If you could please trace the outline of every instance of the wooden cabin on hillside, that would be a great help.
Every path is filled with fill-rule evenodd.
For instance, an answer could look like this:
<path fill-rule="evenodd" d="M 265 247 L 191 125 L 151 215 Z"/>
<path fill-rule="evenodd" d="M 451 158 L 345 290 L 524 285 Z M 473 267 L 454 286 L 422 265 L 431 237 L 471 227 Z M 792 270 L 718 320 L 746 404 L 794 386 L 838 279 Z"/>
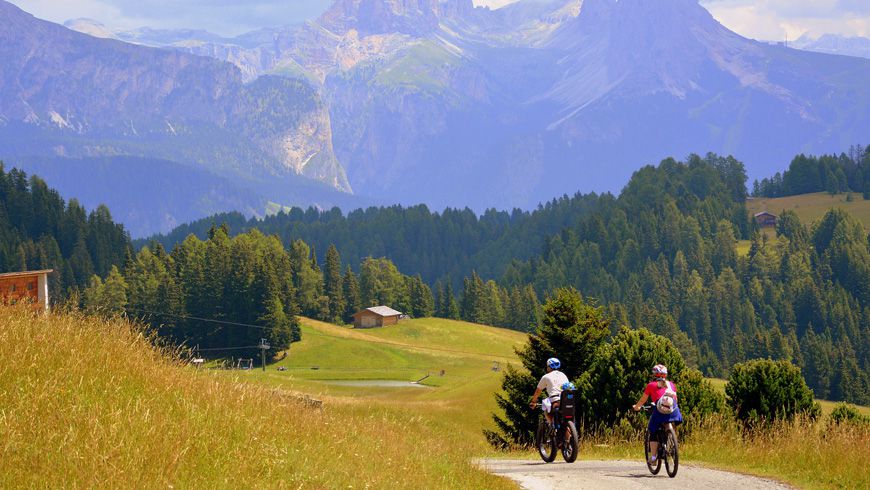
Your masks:
<path fill-rule="evenodd" d="M 54 270 L 40 270 L 38 271 L 32 271 L 5 273 L 0 274 L 0 300 L 4 304 L 14 304 L 23 301 L 28 301 L 32 302 L 35 308 L 48 312 L 49 308 L 48 274 L 52 273 Z"/>
<path fill-rule="evenodd" d="M 762 228 L 767 227 L 776 227 L 777 223 L 777 216 L 767 211 L 763 211 L 755 214 L 754 219 L 757 225 Z"/>
<path fill-rule="evenodd" d="M 358 312 L 353 315 L 353 323 L 355 328 L 371 328 L 380 327 L 397 324 L 401 317 L 402 313 L 386 306 L 378 306 L 365 309 Z"/>

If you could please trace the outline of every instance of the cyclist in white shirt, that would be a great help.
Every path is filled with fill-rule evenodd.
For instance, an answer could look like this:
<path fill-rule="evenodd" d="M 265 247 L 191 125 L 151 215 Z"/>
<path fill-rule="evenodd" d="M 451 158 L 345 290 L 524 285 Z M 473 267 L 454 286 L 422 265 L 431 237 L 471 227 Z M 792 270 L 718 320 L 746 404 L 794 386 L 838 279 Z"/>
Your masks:
<path fill-rule="evenodd" d="M 530 405 L 534 410 L 536 402 L 542 391 L 546 390 L 547 396 L 542 402 L 541 406 L 547 419 L 548 423 L 553 424 L 551 412 L 554 403 L 559 402 L 561 395 L 563 385 L 569 383 L 567 376 L 558 370 L 561 364 L 558 358 L 551 358 L 547 360 L 547 373 L 540 379 L 535 392 L 530 401 Z"/>

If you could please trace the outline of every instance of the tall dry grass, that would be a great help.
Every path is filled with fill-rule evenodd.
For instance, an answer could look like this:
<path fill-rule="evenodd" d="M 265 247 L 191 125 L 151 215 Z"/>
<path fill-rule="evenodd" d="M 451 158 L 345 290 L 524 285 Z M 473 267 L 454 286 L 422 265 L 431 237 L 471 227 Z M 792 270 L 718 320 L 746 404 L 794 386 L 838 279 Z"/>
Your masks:
<path fill-rule="evenodd" d="M 0 488 L 35 487 L 184 488 L 276 487 L 287 488 L 420 488 L 480 488 L 512 488 L 509 483 L 484 473 L 469 462 L 474 446 L 447 431 L 437 430 L 424 418 L 392 406 L 344 399 L 326 400 L 322 411 L 305 405 L 294 394 L 249 384 L 184 367 L 164 351 L 154 348 L 148 338 L 124 320 L 102 320 L 73 313 L 39 316 L 21 308 L 0 308 Z"/>
<path fill-rule="evenodd" d="M 699 420 L 690 420 L 687 425 L 677 429 L 680 434 L 680 460 L 683 465 L 697 464 L 772 478 L 803 488 L 870 488 L 870 425 L 850 424 L 835 425 L 826 416 L 818 420 L 799 419 L 793 422 L 781 422 L 745 431 L 732 417 L 714 416 Z M 637 459 L 639 466 L 643 465 L 642 432 L 628 422 L 585 439 L 581 447 L 581 456 L 590 459 L 604 458 Z M 692 471 L 686 467 L 679 471 Z"/>
<path fill-rule="evenodd" d="M 816 421 L 801 419 L 791 422 L 781 422 L 765 428 L 743 431 L 733 421 L 723 420 L 717 423 L 710 423 L 705 431 L 695 431 L 686 442 L 683 453 L 688 460 L 697 460 L 723 468 L 776 477 L 804 488 L 870 488 L 870 427 L 853 424 L 834 425 L 826 417 Z"/>

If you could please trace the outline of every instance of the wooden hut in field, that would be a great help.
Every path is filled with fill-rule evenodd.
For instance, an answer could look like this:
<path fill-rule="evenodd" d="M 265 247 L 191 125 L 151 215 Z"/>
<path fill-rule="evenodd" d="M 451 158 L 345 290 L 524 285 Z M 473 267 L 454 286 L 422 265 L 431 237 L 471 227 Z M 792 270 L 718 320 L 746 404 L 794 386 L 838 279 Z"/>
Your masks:
<path fill-rule="evenodd" d="M 397 324 L 401 317 L 402 313 L 386 306 L 378 306 L 361 310 L 353 315 L 353 323 L 355 328 L 371 328 L 380 327 Z"/>
<path fill-rule="evenodd" d="M 0 274 L 0 301 L 5 304 L 14 304 L 23 301 L 29 301 L 37 308 L 47 312 L 49 308 L 49 299 L 48 274 L 54 271 L 50 270 L 45 270 L 5 273 Z"/>
<path fill-rule="evenodd" d="M 767 227 L 775 227 L 777 223 L 777 216 L 767 211 L 765 211 L 754 214 L 754 219 L 757 225 L 762 228 Z"/>

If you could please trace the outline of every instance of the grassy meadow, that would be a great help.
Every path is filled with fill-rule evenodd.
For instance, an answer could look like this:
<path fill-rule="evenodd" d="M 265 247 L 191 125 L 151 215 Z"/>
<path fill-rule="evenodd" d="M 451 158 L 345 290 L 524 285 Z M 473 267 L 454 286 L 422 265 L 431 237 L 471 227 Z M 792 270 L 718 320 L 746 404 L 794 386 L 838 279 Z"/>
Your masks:
<path fill-rule="evenodd" d="M 831 195 L 825 192 L 820 192 L 777 198 L 754 198 L 747 200 L 746 205 L 749 213 L 753 215 L 763 211 L 767 211 L 777 215 L 781 214 L 785 210 L 791 210 L 796 212 L 802 223 L 808 226 L 822 218 L 827 211 L 834 208 L 842 208 L 851 214 L 863 224 L 866 229 L 870 230 L 870 200 L 865 200 L 861 193 L 841 194 Z M 744 257 L 748 255 L 752 243 L 748 240 L 739 240 L 736 245 L 737 254 Z M 765 228 L 761 231 L 772 240 L 776 238 L 776 233 L 774 228 Z M 851 195 L 851 201 L 847 201 L 847 195 Z"/>
<path fill-rule="evenodd" d="M 493 370 L 497 362 L 499 370 L 508 362 L 518 363 L 513 349 L 523 344 L 526 336 L 518 332 L 457 321 L 428 318 L 403 321 L 398 325 L 374 329 L 354 329 L 302 318 L 302 341 L 294 343 L 284 359 L 268 366 L 266 373 L 259 369 L 229 374 L 246 380 L 303 392 L 331 404 L 365 401 L 370 404 L 399 405 L 401 410 L 426 416 L 427 423 L 465 438 L 481 454 L 491 452 L 482 435 L 482 428 L 492 428 L 491 415 L 496 409 L 493 393 L 500 388 L 501 372 Z M 398 386 L 383 386 L 379 381 L 386 381 Z M 410 384 L 427 376 L 419 385 Z"/>
<path fill-rule="evenodd" d="M 493 393 L 499 389 L 501 373 L 492 369 L 516 361 L 513 351 L 526 337 L 518 332 L 440 319 L 409 320 L 383 329 L 359 330 L 303 319 L 303 340 L 293 345 L 285 358 L 262 371 L 195 369 L 178 362 L 170 351 L 154 348 L 149 339 L 125 321 L 88 318 L 76 313 L 35 316 L 22 308 L 0 308 L 0 352 L 7 361 L 0 368 L 0 488 L 43 487 L 156 487 L 385 488 L 515 488 L 514 484 L 483 472 L 471 463 L 478 456 L 536 458 L 534 452 L 496 453 L 486 443 L 480 429 L 493 427 L 490 415 L 495 409 Z M 723 420 L 696 422 L 683 440 L 683 461 L 771 477 L 808 488 L 870 487 L 868 429 L 828 427 L 826 421 L 779 426 L 772 432 L 742 436 L 732 421 Z M 628 427 L 617 427 L 611 432 L 581 442 L 581 459 L 634 458 L 642 468 L 640 436 Z M 322 409 L 311 405 L 305 398 L 322 400 Z M 428 375 L 419 386 L 409 383 Z"/>
<path fill-rule="evenodd" d="M 5 361 L 0 367 L 0 488 L 30 488 L 34 487 L 201 488 L 261 487 L 274 488 L 418 488 L 421 481 L 431 488 L 515 488 L 513 484 L 490 475 L 472 465 L 469 459 L 481 453 L 484 444 L 463 430 L 453 430 L 450 421 L 462 419 L 457 414 L 446 421 L 430 415 L 441 408 L 419 401 L 412 408 L 403 403 L 406 390 L 378 394 L 384 401 L 358 397 L 325 395 L 322 410 L 305 404 L 291 384 L 248 382 L 254 372 L 198 371 L 172 360 L 168 353 L 152 347 L 150 341 L 124 320 L 106 321 L 74 314 L 35 316 L 23 308 L 0 308 L 0 352 Z"/>
<path fill-rule="evenodd" d="M 864 199 L 861 193 L 850 193 L 852 201 L 847 201 L 847 193 L 832 195 L 825 192 L 820 192 L 777 198 L 756 198 L 748 200 L 746 204 L 749 212 L 753 214 L 764 211 L 779 215 L 784 210 L 792 210 L 797 213 L 802 223 L 809 225 L 823 217 L 828 210 L 839 207 L 847 211 L 864 224 L 864 227 L 870 229 L 870 201 Z"/>

